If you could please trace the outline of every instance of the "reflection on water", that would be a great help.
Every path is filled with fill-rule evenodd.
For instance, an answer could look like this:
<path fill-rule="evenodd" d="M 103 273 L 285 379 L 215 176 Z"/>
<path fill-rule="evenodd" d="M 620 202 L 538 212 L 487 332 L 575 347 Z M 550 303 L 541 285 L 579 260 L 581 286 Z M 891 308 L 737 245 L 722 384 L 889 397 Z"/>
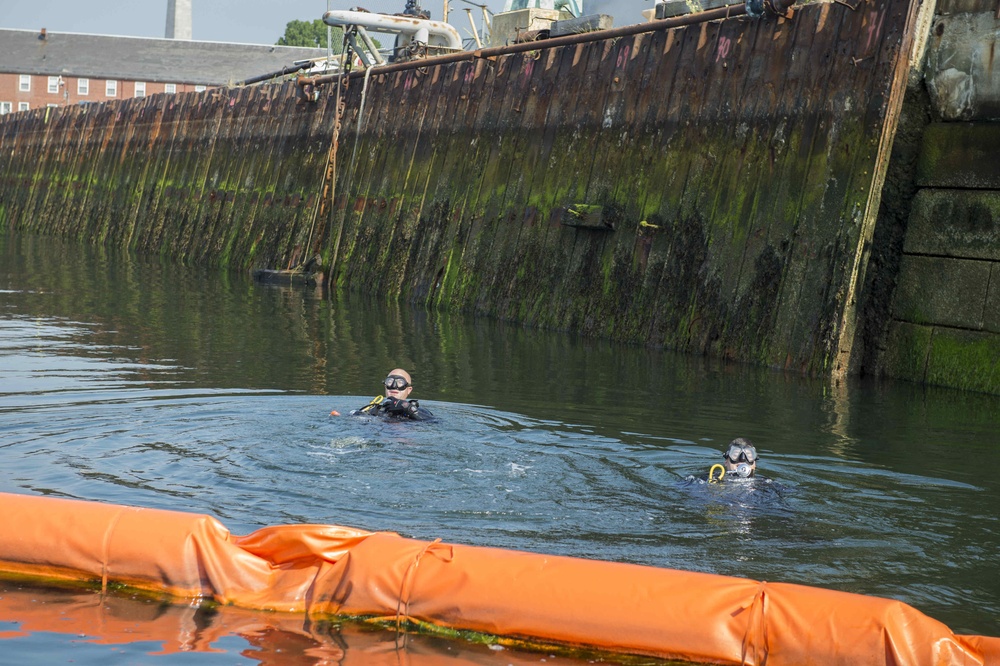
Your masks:
<path fill-rule="evenodd" d="M 820 586 L 902 599 L 961 632 L 1000 635 L 1000 587 L 990 567 L 1000 546 L 996 475 L 989 472 L 998 424 L 998 398 L 898 384 L 829 384 L 772 372 L 401 307 L 347 293 L 328 298 L 315 291 L 258 286 L 241 276 L 104 254 L 103 250 L 33 238 L 0 239 L 0 491 L 64 496 L 211 513 L 239 534 L 267 524 L 298 522 L 342 524 L 430 539 L 640 563 Z M 434 423 L 403 423 L 342 416 L 378 394 L 385 371 L 399 365 L 412 370 L 416 396 L 439 417 Z M 759 472 L 775 484 L 692 484 L 720 459 L 725 444 L 738 434 L 753 439 L 761 453 Z"/>
<path fill-rule="evenodd" d="M 318 666 L 399 666 L 402 662 L 411 666 L 525 666 L 551 662 L 574 666 L 603 661 L 602 654 L 586 653 L 579 657 L 572 654 L 530 651 L 514 647 L 396 632 L 386 627 L 312 620 L 288 614 L 257 612 L 227 607 L 171 604 L 164 600 L 77 589 L 26 585 L 0 578 L 0 637 L 4 663 L 14 664 L 70 662 L 76 664 L 106 664 L 111 657 L 115 663 L 140 664 L 260 664 L 264 666 L 311 664 Z M 635 663 L 653 663 L 649 660 L 629 660 Z M 672 662 L 656 661 L 665 666 Z"/>

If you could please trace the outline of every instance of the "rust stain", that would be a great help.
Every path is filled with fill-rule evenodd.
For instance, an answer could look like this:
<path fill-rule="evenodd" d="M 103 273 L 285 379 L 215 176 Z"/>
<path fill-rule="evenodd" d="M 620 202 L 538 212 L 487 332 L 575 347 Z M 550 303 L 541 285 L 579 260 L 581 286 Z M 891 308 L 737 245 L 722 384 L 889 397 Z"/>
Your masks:
<path fill-rule="evenodd" d="M 662 52 L 662 54 L 667 54 L 671 49 L 673 45 L 675 38 L 675 33 L 674 29 L 667 32 L 667 38 L 666 38 Z"/>
<path fill-rule="evenodd" d="M 645 45 L 645 42 L 648 36 L 644 34 L 640 34 L 635 36 L 633 40 L 632 46 L 632 50 L 630 58 L 633 60 L 639 56 Z"/>
<path fill-rule="evenodd" d="M 549 49 L 545 51 L 545 59 L 544 70 L 547 71 L 551 69 L 558 61 L 557 57 L 558 49 Z"/>
<path fill-rule="evenodd" d="M 823 4 L 820 11 L 820 14 L 815 32 L 820 34 L 825 29 L 827 21 L 829 17 L 830 9 L 830 4 Z"/>

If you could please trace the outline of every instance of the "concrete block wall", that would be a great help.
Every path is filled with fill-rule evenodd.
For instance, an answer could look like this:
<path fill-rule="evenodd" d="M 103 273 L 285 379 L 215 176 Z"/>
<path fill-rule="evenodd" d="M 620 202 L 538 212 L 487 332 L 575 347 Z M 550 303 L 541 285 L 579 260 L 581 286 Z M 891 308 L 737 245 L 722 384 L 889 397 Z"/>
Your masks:
<path fill-rule="evenodd" d="M 970 390 L 1000 393 L 1000 170 L 1000 123 L 940 123 L 927 128 L 918 169 L 918 192 L 912 204 L 892 307 L 885 372 L 894 377 Z"/>
<path fill-rule="evenodd" d="M 1000 393 L 1000 67 L 993 66 L 1000 26 L 994 0 L 939 0 L 929 31 L 922 73 L 927 95 L 930 124 L 924 129 L 913 179 L 916 189 L 910 207 L 889 316 L 882 373 L 892 377 L 968 390 Z"/>

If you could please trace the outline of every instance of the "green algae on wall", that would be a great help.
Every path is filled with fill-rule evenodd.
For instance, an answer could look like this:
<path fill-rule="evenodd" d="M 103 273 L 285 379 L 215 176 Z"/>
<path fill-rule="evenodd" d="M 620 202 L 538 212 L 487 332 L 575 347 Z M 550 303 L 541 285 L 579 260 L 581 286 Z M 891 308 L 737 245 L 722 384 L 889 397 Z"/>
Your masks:
<path fill-rule="evenodd" d="M 298 104 L 292 84 L 229 91 L 217 90 L 200 94 L 160 95 L 114 103 L 59 108 L 18 114 L 0 125 L 3 206 L 10 210 L 5 222 L 10 229 L 64 236 L 173 257 L 182 261 L 240 267 L 287 262 L 306 241 L 305 232 L 314 217 L 311 205 L 323 178 L 318 164 L 325 155 L 330 133 L 321 107 Z"/>
<path fill-rule="evenodd" d="M 922 140 L 917 181 L 922 186 L 913 197 L 890 310 L 890 331 L 880 369 L 887 376 L 969 390 L 1000 394 L 1000 271 L 1000 184 L 994 156 L 989 150 L 1000 138 L 1000 123 L 936 123 L 928 126 Z M 977 189 L 955 187 L 973 184 Z"/>
<path fill-rule="evenodd" d="M 830 371 L 863 237 L 862 212 L 870 208 L 880 146 L 896 112 L 890 93 L 905 58 L 910 2 L 893 0 L 851 7 L 837 2 L 798 7 L 790 16 L 720 21 L 519 53 L 373 74 L 342 89 L 345 105 L 332 182 L 323 182 L 335 123 L 334 85 L 314 104 L 299 102 L 292 85 L 149 98 L 0 118 L 0 199 L 8 228 L 75 237 L 196 262 L 242 268 L 287 268 L 319 252 L 334 288 L 365 292 L 386 300 L 405 299 L 448 310 L 463 310 L 504 320 L 816 373 Z M 320 218 L 321 195 L 330 188 L 337 194 Z"/>
<path fill-rule="evenodd" d="M 931 340 L 931 349 L 927 366 L 926 383 L 954 387 L 959 389 L 981 391 L 986 387 L 1000 387 L 1000 336 L 984 332 L 963 330 L 936 329 Z"/>
<path fill-rule="evenodd" d="M 900 1 L 855 12 L 830 4 L 801 8 L 792 20 L 728 21 L 506 56 L 372 76 L 367 92 L 367 118 L 359 128 L 349 115 L 344 133 L 360 132 L 358 153 L 376 155 L 362 178 L 341 176 L 336 189 L 342 194 L 334 216 L 342 261 L 333 270 L 338 286 L 396 293 L 439 307 L 464 309 L 498 318 L 822 374 L 830 367 L 859 237 L 859 215 L 867 209 L 894 76 L 909 4 Z M 866 64 L 843 67 L 845 51 Z M 373 201 L 405 202 L 397 206 L 372 206 Z M 882 39 L 867 39 L 877 29 Z"/>

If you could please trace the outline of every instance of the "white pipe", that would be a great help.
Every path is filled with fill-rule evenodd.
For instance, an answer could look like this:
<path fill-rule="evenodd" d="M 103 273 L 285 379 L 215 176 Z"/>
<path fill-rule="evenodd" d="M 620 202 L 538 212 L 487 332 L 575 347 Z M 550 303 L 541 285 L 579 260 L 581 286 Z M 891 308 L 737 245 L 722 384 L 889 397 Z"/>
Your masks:
<path fill-rule="evenodd" d="M 419 36 L 425 36 L 427 45 L 445 47 L 462 51 L 462 42 L 458 31 L 448 23 L 410 17 L 344 10 L 326 11 L 323 17 L 324 23 L 333 26 L 343 26 L 358 25 L 375 32 L 405 35 L 416 41 L 423 41 Z"/>

